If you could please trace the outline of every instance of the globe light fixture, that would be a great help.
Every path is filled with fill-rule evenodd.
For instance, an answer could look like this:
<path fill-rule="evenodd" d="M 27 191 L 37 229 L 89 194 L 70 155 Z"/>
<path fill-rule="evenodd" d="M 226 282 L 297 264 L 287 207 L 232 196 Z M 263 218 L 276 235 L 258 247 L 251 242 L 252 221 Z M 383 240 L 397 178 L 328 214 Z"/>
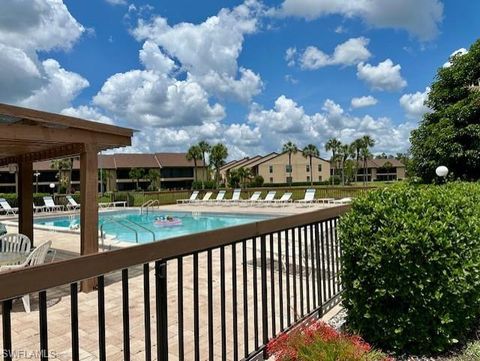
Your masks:
<path fill-rule="evenodd" d="M 439 166 L 438 168 L 437 166 L 435 173 L 436 171 L 437 176 L 441 177 L 442 178 L 446 178 L 446 175 L 447 177 L 449 171 L 447 167 L 445 166 Z"/>
<path fill-rule="evenodd" d="M 54 183 L 50 183 L 49 185 L 50 189 L 54 189 L 55 188 L 55 184 Z"/>

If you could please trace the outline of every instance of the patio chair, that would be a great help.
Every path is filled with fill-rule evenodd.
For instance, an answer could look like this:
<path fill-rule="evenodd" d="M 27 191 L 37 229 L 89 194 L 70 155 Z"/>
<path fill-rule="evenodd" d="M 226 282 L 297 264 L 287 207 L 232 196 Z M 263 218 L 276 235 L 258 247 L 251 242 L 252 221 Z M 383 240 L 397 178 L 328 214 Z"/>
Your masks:
<path fill-rule="evenodd" d="M 3 211 L 4 211 L 6 215 L 11 214 L 15 214 L 18 212 L 18 208 L 16 207 L 12 208 L 8 202 L 3 198 L 0 198 L 0 205 Z"/>
<path fill-rule="evenodd" d="M 0 252 L 5 253 L 9 252 L 16 253 L 24 253 L 26 254 L 30 252 L 31 242 L 29 238 L 26 235 L 14 233 L 11 233 L 0 236 Z"/>
<path fill-rule="evenodd" d="M 211 199 L 206 202 L 206 204 L 217 204 L 217 205 L 221 203 L 224 199 L 226 192 L 225 190 L 220 190 L 222 191 L 219 191 L 215 199 Z"/>
<path fill-rule="evenodd" d="M 288 205 L 291 201 L 292 192 L 287 192 L 283 194 L 281 198 L 277 200 L 273 200 L 272 203 L 274 205 L 280 206 L 284 205 L 284 206 Z"/>
<path fill-rule="evenodd" d="M 348 204 L 352 202 L 352 198 L 350 197 L 344 197 L 346 198 L 342 198 L 337 200 L 335 200 L 330 203 L 337 204 L 341 204 L 339 205 Z"/>
<path fill-rule="evenodd" d="M 247 206 L 252 204 L 256 202 L 260 199 L 261 193 L 261 191 L 257 191 L 253 193 L 249 199 L 242 200 L 238 201 L 243 205 L 245 205 Z"/>
<path fill-rule="evenodd" d="M 181 199 L 177 200 L 177 204 L 183 204 L 190 203 L 196 200 L 199 194 L 199 192 L 200 191 L 196 190 L 192 192 L 189 199 Z"/>
<path fill-rule="evenodd" d="M 214 192 L 208 191 L 210 192 L 205 193 L 204 197 L 201 200 L 199 199 L 194 200 L 190 203 L 197 204 L 203 204 L 207 203 L 210 199 L 213 193 Z"/>
<path fill-rule="evenodd" d="M 263 200 L 261 199 L 260 199 L 255 202 L 255 204 L 260 205 L 265 205 L 270 204 L 274 201 L 276 193 L 276 191 L 269 191 Z"/>
<path fill-rule="evenodd" d="M 299 204 L 310 205 L 314 205 L 312 204 L 316 203 L 315 196 L 316 190 L 311 188 L 312 189 L 307 189 L 305 192 L 304 199 L 299 200 L 295 201 L 295 203 Z"/>
<path fill-rule="evenodd" d="M 0 272 L 5 271 L 20 269 L 33 266 L 39 265 L 44 263 L 47 254 L 50 248 L 52 241 L 46 241 L 37 247 L 29 254 L 27 258 L 23 263 L 18 265 L 2 266 L 0 268 Z M 30 313 L 31 310 L 30 305 L 30 299 L 29 294 L 22 296 L 22 301 L 26 312 Z"/>
<path fill-rule="evenodd" d="M 55 204 L 53 198 L 50 196 L 45 196 L 43 198 L 45 205 L 45 209 L 49 211 L 63 210 L 64 209 L 63 205 L 59 205 Z"/>
<path fill-rule="evenodd" d="M 66 206 L 67 210 L 73 210 L 80 209 L 80 204 L 78 204 L 74 198 L 70 195 L 66 195 L 66 200 L 67 198 L 68 203 Z"/>
<path fill-rule="evenodd" d="M 241 189 L 234 189 L 232 196 L 232 198 L 225 200 L 226 204 L 228 205 L 232 205 L 241 201 Z"/>
<path fill-rule="evenodd" d="M 38 206 L 34 204 L 36 203 L 33 203 L 33 209 L 35 213 L 41 212 L 46 210 L 46 207 L 44 206 Z"/>

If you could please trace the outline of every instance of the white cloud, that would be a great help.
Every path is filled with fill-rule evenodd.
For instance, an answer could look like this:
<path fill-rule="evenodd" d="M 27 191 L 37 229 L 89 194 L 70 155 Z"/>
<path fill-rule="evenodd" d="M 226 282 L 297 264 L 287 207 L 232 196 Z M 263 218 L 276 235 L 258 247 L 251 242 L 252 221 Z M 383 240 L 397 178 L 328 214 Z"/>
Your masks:
<path fill-rule="evenodd" d="M 406 114 L 408 118 L 417 120 L 421 118 L 424 114 L 430 112 L 430 109 L 424 104 L 427 99 L 431 88 L 427 87 L 424 92 L 417 91 L 416 93 L 410 94 L 405 94 L 400 97 L 399 102 Z"/>
<path fill-rule="evenodd" d="M 439 0 L 405 0 L 399 1 L 383 0 L 284 0 L 280 8 L 273 12 L 278 16 L 294 16 L 301 17 L 311 20 L 325 16 L 334 14 L 338 14 L 348 18 L 358 17 L 364 21 L 368 25 L 379 28 L 387 28 L 402 29 L 424 41 L 433 39 L 439 32 L 438 27 L 443 18 L 443 3 Z"/>
<path fill-rule="evenodd" d="M 262 5 L 254 0 L 247 0 L 246 2 L 232 9 L 223 9 L 215 16 L 210 17 L 200 24 L 182 23 L 170 26 L 166 19 L 158 16 L 148 21 L 140 19 L 137 26 L 132 32 L 138 41 L 149 40 L 157 44 L 164 53 L 178 61 L 183 71 L 187 72 L 189 78 L 197 82 L 209 92 L 220 97 L 231 98 L 242 101 L 247 101 L 260 92 L 263 86 L 260 76 L 251 70 L 238 67 L 237 60 L 242 50 L 245 36 L 257 31 L 259 17 L 263 10 Z"/>
<path fill-rule="evenodd" d="M 445 62 L 443 66 L 445 68 L 449 67 L 452 65 L 451 60 L 456 56 L 461 56 L 468 53 L 468 50 L 464 48 L 462 48 L 455 50 L 449 57 L 449 61 Z"/>
<path fill-rule="evenodd" d="M 62 114 L 70 116 L 98 122 L 106 124 L 114 125 L 114 121 L 109 117 L 101 113 L 101 112 L 98 108 L 82 105 L 78 107 L 70 107 L 66 108 L 61 111 Z"/>
<path fill-rule="evenodd" d="M 358 108 L 372 106 L 377 104 L 378 100 L 374 97 L 370 95 L 369 96 L 355 97 L 351 99 L 351 106 L 354 108 Z"/>
<path fill-rule="evenodd" d="M 134 70 L 124 73 L 119 73 L 112 76 L 107 80 L 93 100 L 94 104 L 102 107 L 128 122 L 133 126 L 139 125 L 154 126 L 175 126 L 201 124 L 203 122 L 215 122 L 225 117 L 225 109 L 219 104 L 209 105 L 208 95 L 198 83 L 188 80 L 180 81 L 151 70 Z"/>
<path fill-rule="evenodd" d="M 285 59 L 287 61 L 287 65 L 290 66 L 294 66 L 296 62 L 295 59 L 297 53 L 297 49 L 295 47 L 291 47 L 286 50 Z"/>
<path fill-rule="evenodd" d="M 364 80 L 373 90 L 398 91 L 405 87 L 407 84 L 406 80 L 401 77 L 401 68 L 400 64 L 394 65 L 390 59 L 387 59 L 376 66 L 366 63 L 359 63 L 357 67 L 357 77 L 362 80 Z"/>
<path fill-rule="evenodd" d="M 261 139 L 261 134 L 259 128 L 257 127 L 253 129 L 246 124 L 232 124 L 225 130 L 225 135 L 229 142 L 234 145 L 249 146 L 259 146 Z"/>
<path fill-rule="evenodd" d="M 77 22 L 69 12 L 63 1 L 57 0 L 2 0 L 0 15 L 0 43 L 14 47 L 24 49 L 30 49 L 47 51 L 54 49 L 69 49 L 81 35 L 85 30 L 83 26 Z"/>
<path fill-rule="evenodd" d="M 106 2 L 112 5 L 126 5 L 128 4 L 126 0 L 106 0 Z"/>
<path fill-rule="evenodd" d="M 322 107 L 322 112 L 307 114 L 303 108 L 293 100 L 283 95 L 276 100 L 273 108 L 266 110 L 256 105 L 251 110 L 248 116 L 248 123 L 258 128 L 262 135 L 262 144 L 265 151 L 279 150 L 285 141 L 291 140 L 301 147 L 309 143 L 316 144 L 323 153 L 325 142 L 332 137 L 337 137 L 343 142 L 348 143 L 361 136 L 367 134 L 371 135 L 377 141 L 374 151 L 392 153 L 405 151 L 409 145 L 408 141 L 410 131 L 417 125 L 412 122 L 395 124 L 387 117 L 375 118 L 369 115 L 362 117 L 356 117 L 346 112 L 340 105 L 329 99 L 325 101 Z"/>
<path fill-rule="evenodd" d="M 352 38 L 343 43 L 336 46 L 332 55 L 327 54 L 313 46 L 309 46 L 300 57 L 300 62 L 303 69 L 313 70 L 330 65 L 343 65 L 348 66 L 357 64 L 370 58 L 371 54 L 366 46 L 369 44 L 369 39 L 362 37 L 357 38 Z"/>
<path fill-rule="evenodd" d="M 34 91 L 32 95 L 20 101 L 19 104 L 23 106 L 46 110 L 53 112 L 58 112 L 69 106 L 72 100 L 85 88 L 89 86 L 89 82 L 78 74 L 64 70 L 57 61 L 53 59 L 46 59 L 42 64 L 45 74 L 45 81 L 47 82 L 38 89 Z"/>
<path fill-rule="evenodd" d="M 175 62 L 170 58 L 162 52 L 162 51 L 154 42 L 150 41 L 145 41 L 142 48 L 139 53 L 140 60 L 147 70 L 155 70 L 159 72 L 168 74 L 172 72 L 176 67 Z"/>

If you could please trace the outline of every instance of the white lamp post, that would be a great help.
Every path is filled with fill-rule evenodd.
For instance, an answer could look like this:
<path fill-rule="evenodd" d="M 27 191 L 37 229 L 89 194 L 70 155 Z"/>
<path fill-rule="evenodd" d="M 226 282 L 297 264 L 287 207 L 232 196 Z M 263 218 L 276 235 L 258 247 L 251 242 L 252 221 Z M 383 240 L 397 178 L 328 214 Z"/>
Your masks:
<path fill-rule="evenodd" d="M 38 195 L 38 179 L 40 175 L 40 172 L 36 171 L 34 174 L 34 175 L 36 178 L 36 192 Z"/>
<path fill-rule="evenodd" d="M 445 181 L 447 176 L 449 172 L 448 168 L 445 166 L 439 166 L 438 168 L 437 166 L 435 173 L 436 171 L 437 176 L 444 180 Z"/>

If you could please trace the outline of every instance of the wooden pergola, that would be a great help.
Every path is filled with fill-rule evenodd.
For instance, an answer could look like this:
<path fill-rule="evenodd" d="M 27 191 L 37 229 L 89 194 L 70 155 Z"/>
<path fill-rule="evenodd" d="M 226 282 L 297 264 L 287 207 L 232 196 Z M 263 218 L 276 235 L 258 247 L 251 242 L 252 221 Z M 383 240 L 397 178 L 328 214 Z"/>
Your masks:
<path fill-rule="evenodd" d="M 131 145 L 133 130 L 72 117 L 19 107 L 0 103 L 0 166 L 16 165 L 18 170 L 18 184 L 19 232 L 26 235 L 33 241 L 34 237 L 33 226 L 33 163 L 38 161 L 75 156 L 80 156 L 80 179 L 81 209 L 80 214 L 81 256 L 98 252 L 98 160 L 97 155 L 99 151 Z M 92 289 L 93 282 L 84 282 L 83 287 L 85 291 Z"/>

